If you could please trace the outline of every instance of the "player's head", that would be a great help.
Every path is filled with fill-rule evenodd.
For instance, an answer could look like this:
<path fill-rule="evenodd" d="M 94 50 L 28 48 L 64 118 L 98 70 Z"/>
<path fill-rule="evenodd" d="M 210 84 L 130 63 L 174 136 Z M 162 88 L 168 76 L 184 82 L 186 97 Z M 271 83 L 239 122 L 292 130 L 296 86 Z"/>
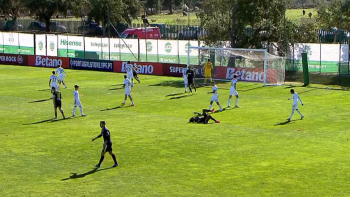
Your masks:
<path fill-rule="evenodd" d="M 293 94 L 295 93 L 294 89 L 290 89 L 290 93 Z"/>
<path fill-rule="evenodd" d="M 124 75 L 124 79 L 127 79 L 127 75 Z"/>
<path fill-rule="evenodd" d="M 79 85 L 76 85 L 74 86 L 76 91 L 77 90 L 79 89 Z"/>
<path fill-rule="evenodd" d="M 127 64 L 131 64 L 130 60 L 129 62 L 128 60 Z"/>
<path fill-rule="evenodd" d="M 191 118 L 190 118 L 189 122 L 195 122 L 195 118 L 193 117 Z"/>
<path fill-rule="evenodd" d="M 53 87 L 51 89 L 52 91 L 56 91 L 54 90 L 57 88 Z"/>
<path fill-rule="evenodd" d="M 100 121 L 100 127 L 103 128 L 104 128 L 106 124 L 105 121 Z"/>
<path fill-rule="evenodd" d="M 52 74 L 55 75 L 55 71 L 52 71 Z"/>
<path fill-rule="evenodd" d="M 237 77 L 237 75 L 234 75 L 233 78 L 236 79 Z"/>
<path fill-rule="evenodd" d="M 212 60 L 208 59 L 208 63 L 209 62 Z"/>
<path fill-rule="evenodd" d="M 214 87 L 215 85 L 215 81 L 213 79 L 212 84 Z"/>

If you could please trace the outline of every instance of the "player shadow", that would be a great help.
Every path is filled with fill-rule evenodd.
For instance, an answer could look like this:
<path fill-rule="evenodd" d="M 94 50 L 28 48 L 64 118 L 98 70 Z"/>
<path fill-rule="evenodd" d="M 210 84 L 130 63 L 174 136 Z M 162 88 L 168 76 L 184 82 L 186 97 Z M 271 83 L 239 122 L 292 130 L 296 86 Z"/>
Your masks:
<path fill-rule="evenodd" d="M 175 94 L 170 94 L 166 95 L 166 97 L 175 96 L 182 95 L 186 93 L 173 93 Z"/>
<path fill-rule="evenodd" d="M 69 177 L 62 179 L 60 180 L 63 181 L 69 180 L 71 179 L 75 179 L 84 178 L 85 176 L 93 174 L 100 171 L 107 170 L 112 168 L 114 167 L 107 167 L 109 168 L 98 169 L 100 168 L 95 168 L 87 172 L 81 174 L 75 173 L 70 173 L 73 174 Z"/>
<path fill-rule="evenodd" d="M 240 90 L 243 92 L 254 90 L 262 88 L 264 88 L 264 86 L 257 86 L 259 87 L 248 88 L 250 89 Z"/>
<path fill-rule="evenodd" d="M 129 106 L 115 106 L 117 107 L 103 109 L 99 111 L 106 111 L 118 109 L 127 107 L 131 107 Z"/>
<path fill-rule="evenodd" d="M 42 90 L 37 90 L 40 91 L 50 91 L 52 89 L 40 89 Z"/>
<path fill-rule="evenodd" d="M 36 122 L 24 124 L 22 125 L 30 125 L 43 123 L 52 121 L 53 120 L 55 119 L 53 118 L 49 119 Z"/>
<path fill-rule="evenodd" d="M 286 120 L 286 121 L 275 124 L 274 126 L 281 126 L 293 123 L 293 122 L 297 120 L 292 120 L 290 121 Z"/>
<path fill-rule="evenodd" d="M 114 85 L 110 85 L 113 86 L 120 86 L 124 84 L 116 84 Z"/>
<path fill-rule="evenodd" d="M 124 89 L 123 87 L 118 87 L 120 88 L 113 88 L 109 89 L 109 91 L 113 90 L 117 90 Z"/>
<path fill-rule="evenodd" d="M 29 102 L 27 103 L 34 103 L 43 102 L 51 100 L 51 98 L 47 99 L 45 99 L 37 100 Z"/>
<path fill-rule="evenodd" d="M 175 99 L 179 99 L 187 97 L 194 96 L 191 94 L 187 94 L 189 95 L 185 95 L 174 97 L 168 99 L 172 100 Z"/>
<path fill-rule="evenodd" d="M 51 123 L 52 123 L 60 121 L 68 120 L 74 118 L 72 117 L 67 117 L 64 119 L 62 118 L 58 119 L 54 119 L 51 121 L 48 122 Z M 76 118 L 78 118 L 77 116 Z"/>
<path fill-rule="evenodd" d="M 212 113 L 221 113 L 225 111 L 229 110 L 231 109 L 225 108 L 224 107 L 222 111 L 218 110 L 216 110 Z"/>

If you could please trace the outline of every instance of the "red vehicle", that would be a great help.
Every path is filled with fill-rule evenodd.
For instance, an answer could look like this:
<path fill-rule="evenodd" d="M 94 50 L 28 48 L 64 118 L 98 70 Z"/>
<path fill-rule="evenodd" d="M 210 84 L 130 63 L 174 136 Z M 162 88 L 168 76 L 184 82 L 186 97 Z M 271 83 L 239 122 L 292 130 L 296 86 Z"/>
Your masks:
<path fill-rule="evenodd" d="M 161 37 L 160 29 L 157 27 L 148 27 L 146 28 L 131 28 L 127 29 L 121 34 L 121 38 L 132 38 L 149 39 L 160 39 Z"/>

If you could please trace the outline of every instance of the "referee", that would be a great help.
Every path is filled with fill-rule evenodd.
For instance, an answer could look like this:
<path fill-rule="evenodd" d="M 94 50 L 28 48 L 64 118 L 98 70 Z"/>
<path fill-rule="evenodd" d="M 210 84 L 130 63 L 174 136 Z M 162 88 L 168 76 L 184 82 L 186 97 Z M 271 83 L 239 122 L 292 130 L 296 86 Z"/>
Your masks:
<path fill-rule="evenodd" d="M 186 72 L 187 77 L 188 81 L 188 86 L 191 93 L 193 93 L 192 90 L 193 87 L 196 93 L 196 89 L 194 81 L 195 77 L 195 73 L 192 68 L 189 67 L 187 71 Z"/>
<path fill-rule="evenodd" d="M 106 152 L 110 152 L 109 153 L 112 157 L 114 161 L 114 165 L 111 167 L 117 167 L 118 165 L 118 161 L 117 163 L 116 157 L 112 151 L 112 142 L 110 138 L 110 132 L 106 126 L 106 125 L 105 121 L 100 121 L 100 127 L 102 128 L 101 133 L 101 134 L 91 140 L 93 141 L 103 136 L 104 141 L 103 148 L 101 153 L 101 157 L 99 163 L 94 167 L 99 168 L 104 159 L 104 156 Z"/>

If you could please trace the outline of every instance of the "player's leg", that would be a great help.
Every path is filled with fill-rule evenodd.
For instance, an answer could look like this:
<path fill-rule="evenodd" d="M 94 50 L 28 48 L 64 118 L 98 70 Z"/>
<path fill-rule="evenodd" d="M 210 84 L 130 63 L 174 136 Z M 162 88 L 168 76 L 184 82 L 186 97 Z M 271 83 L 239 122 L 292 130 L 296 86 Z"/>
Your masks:
<path fill-rule="evenodd" d="M 61 113 L 63 117 L 64 120 L 65 118 L 65 116 L 63 110 L 62 111 L 61 106 L 59 106 L 59 110 Z"/>
<path fill-rule="evenodd" d="M 193 88 L 195 91 L 196 93 L 196 88 L 195 81 L 194 79 L 192 84 Z"/>
<path fill-rule="evenodd" d="M 57 119 L 57 106 L 54 106 L 55 119 Z"/>
<path fill-rule="evenodd" d="M 220 123 L 221 122 L 217 120 L 210 115 L 208 115 L 204 118 L 207 118 L 205 120 L 205 124 L 206 124 L 210 121 L 208 120 L 212 120 L 216 123 Z"/>
<path fill-rule="evenodd" d="M 220 109 L 220 111 L 223 111 L 223 109 L 220 104 L 218 100 L 216 102 Z"/>
<path fill-rule="evenodd" d="M 106 152 L 107 146 L 107 145 L 105 142 L 103 145 L 103 148 L 101 152 L 101 156 L 98 164 L 94 166 L 97 168 L 99 168 L 104 159 L 104 156 Z"/>
<path fill-rule="evenodd" d="M 74 118 L 75 114 L 77 106 L 75 104 L 73 110 L 72 115 Z"/>
<path fill-rule="evenodd" d="M 136 72 L 133 73 L 134 78 L 138 81 L 139 84 L 140 82 L 140 78 L 139 80 L 138 76 Z"/>
<path fill-rule="evenodd" d="M 296 110 L 300 115 L 302 120 L 304 118 L 303 114 L 297 109 Z"/>
<path fill-rule="evenodd" d="M 228 101 L 228 107 L 230 107 L 231 102 L 232 94 L 230 93 Z"/>
<path fill-rule="evenodd" d="M 187 92 L 187 85 L 188 87 L 187 81 L 188 80 L 184 79 L 185 93 Z"/>
<path fill-rule="evenodd" d="M 239 96 L 237 92 L 236 98 L 236 102 L 235 107 L 239 108 L 238 102 L 239 100 Z"/>
<path fill-rule="evenodd" d="M 188 86 L 191 93 L 192 93 L 192 87 L 191 89 L 192 83 L 193 83 L 191 79 L 189 79 L 188 82 Z"/>
<path fill-rule="evenodd" d="M 67 88 L 66 84 L 64 82 L 63 77 L 61 81 L 65 88 Z"/>
<path fill-rule="evenodd" d="M 205 113 L 212 112 L 212 114 L 214 110 L 203 109 L 202 112 L 202 114 L 207 114 Z"/>
<path fill-rule="evenodd" d="M 115 154 L 111 151 L 113 150 L 109 151 L 109 154 L 112 156 L 114 163 L 113 167 L 117 167 L 118 165 L 118 164 Z"/>
<path fill-rule="evenodd" d="M 134 104 L 131 94 L 128 95 L 128 96 L 131 101 L 131 106 L 134 106 Z"/>
<path fill-rule="evenodd" d="M 125 105 L 127 98 L 127 94 L 125 94 L 125 98 L 123 103 L 121 104 L 124 105 Z"/>
<path fill-rule="evenodd" d="M 294 114 L 294 112 L 297 108 L 294 106 L 293 105 L 292 111 L 290 117 L 286 120 L 290 121 Z"/>
<path fill-rule="evenodd" d="M 213 102 L 213 100 L 211 100 L 210 103 L 209 110 L 211 110 Z"/>

